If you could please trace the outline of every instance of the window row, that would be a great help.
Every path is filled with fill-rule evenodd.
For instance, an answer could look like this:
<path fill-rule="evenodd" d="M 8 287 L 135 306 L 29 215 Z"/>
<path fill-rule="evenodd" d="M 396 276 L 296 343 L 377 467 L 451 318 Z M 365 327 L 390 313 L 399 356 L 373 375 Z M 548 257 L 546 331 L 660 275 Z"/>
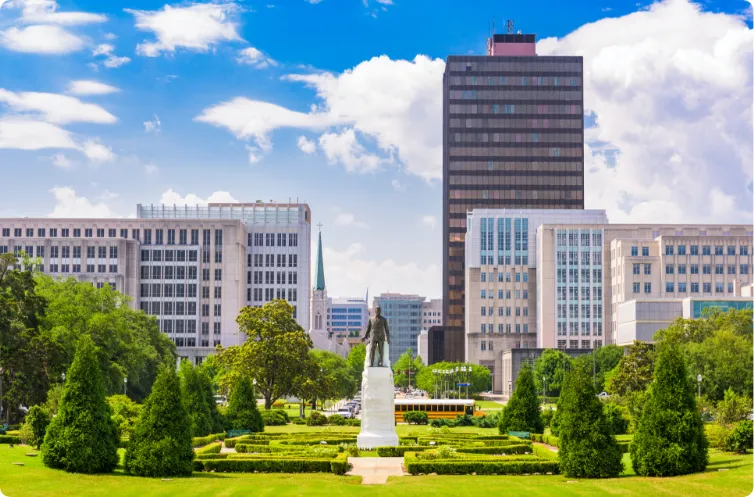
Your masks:
<path fill-rule="evenodd" d="M 145 283 L 140 283 L 140 296 L 143 298 L 155 297 L 164 298 L 197 298 L 197 284 L 167 284 L 155 283 L 151 284 Z M 209 287 L 202 287 L 202 298 L 209 298 Z M 221 298 L 221 287 L 215 287 L 215 298 Z"/>
<path fill-rule="evenodd" d="M 710 245 L 701 245 L 701 255 L 706 256 L 711 255 L 714 247 L 714 255 L 719 256 L 721 255 L 736 256 L 736 246 L 732 245 L 722 246 L 724 245 L 716 245 L 713 247 Z M 670 244 L 665 244 L 665 256 L 671 256 L 676 254 L 680 256 L 687 255 L 686 245 L 679 245 L 675 246 Z M 738 255 L 747 256 L 749 255 L 749 245 L 739 245 Z M 688 255 L 699 255 L 699 245 L 690 245 Z M 634 251 L 636 247 L 632 247 L 632 256 Z"/>
<path fill-rule="evenodd" d="M 257 285 L 264 284 L 289 284 L 293 285 L 297 284 L 297 277 L 298 273 L 294 271 L 284 272 L 286 271 L 247 271 L 247 284 L 253 284 Z"/>
<path fill-rule="evenodd" d="M 477 144 L 474 146 L 450 145 L 450 157 L 535 157 L 539 158 L 550 157 L 583 157 L 583 146 L 578 146 L 568 147 L 564 146 L 556 147 L 547 147 L 511 146 L 501 147 L 488 145 L 484 146 Z"/>
<path fill-rule="evenodd" d="M 577 247 L 580 246 L 584 247 L 593 246 L 602 246 L 602 233 L 598 231 L 582 230 L 581 234 L 578 230 L 558 230 L 556 234 L 556 245 L 561 246 Z"/>
<path fill-rule="evenodd" d="M 497 332 L 499 335 L 504 333 L 509 334 L 514 332 L 518 334 L 523 333 L 529 333 L 529 325 L 526 323 L 521 324 L 517 323 L 513 326 L 509 323 L 498 323 L 498 325 L 482 323 L 480 326 L 480 330 L 482 334 L 491 334 Z M 488 350 L 492 350 L 492 343 L 490 340 Z M 483 345 L 486 341 L 482 341 Z M 483 347 L 482 350 L 486 350 Z"/>
<path fill-rule="evenodd" d="M 582 93 L 581 89 L 572 89 L 556 90 L 548 89 L 547 91 L 535 90 L 491 88 L 489 89 L 454 89 L 449 91 L 449 98 L 452 100 L 498 100 L 515 101 L 519 100 L 536 101 L 581 101 L 582 97 Z"/>
<path fill-rule="evenodd" d="M 579 175 L 533 175 L 524 173 L 520 175 L 500 175 L 495 173 L 487 175 L 451 175 L 448 181 L 449 187 L 449 198 L 458 198 L 454 193 L 471 191 L 482 192 L 487 192 L 485 198 L 492 198 L 496 190 L 500 191 L 503 187 L 509 189 L 519 186 L 529 186 L 534 188 L 539 187 L 545 189 L 549 186 L 583 186 L 583 178 Z M 480 187 L 467 189 L 462 187 Z M 488 187 L 483 189 L 481 187 Z"/>
<path fill-rule="evenodd" d="M 557 349 L 579 349 L 579 340 L 557 340 Z M 592 348 L 589 340 L 582 340 L 581 349 L 588 349 Z M 602 340 L 594 340 L 593 344 L 594 348 L 598 348 L 602 347 Z"/>
<path fill-rule="evenodd" d="M 63 274 L 71 273 L 76 274 L 82 272 L 82 264 L 48 264 L 48 273 L 65 273 Z M 85 273 L 118 273 L 118 264 L 113 264 L 108 265 L 102 264 L 95 265 L 93 264 L 87 264 L 85 267 Z"/>
<path fill-rule="evenodd" d="M 557 336 L 573 335 L 571 336 L 579 335 L 579 330 L 581 335 L 587 336 L 591 334 L 595 336 L 602 336 L 603 327 L 602 326 L 602 322 L 596 322 L 592 323 L 588 322 L 569 322 L 559 321 L 557 327 Z M 595 344 L 600 343 L 602 341 L 595 341 Z M 589 348 L 588 345 L 583 348 Z"/>
<path fill-rule="evenodd" d="M 578 172 L 583 170 L 583 163 L 579 161 L 569 162 L 548 162 L 514 161 L 491 161 L 450 161 L 450 168 L 451 174 L 448 176 L 452 179 L 456 174 L 452 171 L 506 171 L 512 173 L 527 173 L 531 175 L 532 172 Z"/>
<path fill-rule="evenodd" d="M 524 60 L 498 60 L 494 57 L 486 57 L 476 61 L 453 61 L 449 63 L 449 71 L 487 71 L 491 72 L 510 71 L 533 73 L 560 72 L 582 72 L 583 63 L 579 61 L 547 60 L 537 61 L 533 61 L 528 58 Z"/>
<path fill-rule="evenodd" d="M 297 254 L 247 254 L 247 267 L 297 267 L 298 258 Z"/>
<path fill-rule="evenodd" d="M 596 251 L 583 251 L 579 252 L 574 250 L 569 251 L 557 251 L 556 256 L 557 265 L 561 266 L 568 265 L 575 266 L 580 264 L 583 265 L 589 265 L 602 266 L 602 252 L 598 250 Z"/>
<path fill-rule="evenodd" d="M 174 244 L 184 245 L 188 244 L 186 236 L 187 230 L 183 229 L 176 230 L 172 229 L 158 229 L 143 229 L 144 238 L 143 243 L 146 245 L 176 245 Z M 223 243 L 223 229 L 214 229 L 214 243 L 216 247 L 221 247 Z M 202 246 L 209 247 L 211 240 L 211 230 L 207 229 L 202 230 Z M 191 245 L 199 245 L 199 229 L 191 229 Z M 178 232 L 178 238 L 176 241 L 176 232 Z M 164 238 L 167 232 L 167 240 Z M 154 231 L 154 241 L 152 236 Z M 133 238 L 138 239 L 138 235 Z"/>
<path fill-rule="evenodd" d="M 298 246 L 298 233 L 248 233 L 248 246 L 255 246 L 259 247 L 263 246 L 294 247 Z"/>
<path fill-rule="evenodd" d="M 172 302 L 168 301 L 162 302 L 159 301 L 155 302 L 142 301 L 139 308 L 147 314 L 158 316 L 170 316 L 174 315 L 181 316 L 197 316 L 197 306 L 196 302 Z M 209 305 L 203 303 L 202 308 L 202 316 L 209 316 Z M 220 316 L 221 307 L 218 303 L 215 307 L 215 316 Z"/>
<path fill-rule="evenodd" d="M 529 276 L 528 272 L 515 272 L 517 271 L 509 272 L 498 271 L 494 272 L 480 272 L 480 282 L 494 282 L 495 280 L 498 282 L 522 282 L 527 283 L 529 280 Z M 494 276 L 497 272 L 497 277 Z"/>
<path fill-rule="evenodd" d="M 594 287 L 584 286 L 580 287 L 576 286 L 571 286 L 557 285 L 556 292 L 557 300 L 562 301 L 568 300 L 573 301 L 581 300 L 584 301 L 602 301 L 602 286 L 592 286 Z"/>
<path fill-rule="evenodd" d="M 712 294 L 714 284 L 714 293 L 725 294 L 723 293 L 734 294 L 734 284 L 730 282 L 726 284 L 721 282 L 714 283 L 708 282 L 690 282 L 666 282 L 665 289 L 665 293 L 676 293 L 676 288 L 678 293 L 700 293 L 701 287 L 701 293 Z M 640 293 L 641 288 L 641 284 L 634 282 L 632 289 L 635 294 Z M 651 283 L 644 283 L 644 293 L 651 293 Z"/>
<path fill-rule="evenodd" d="M 557 283 L 564 283 L 568 282 L 573 283 L 590 283 L 590 275 L 591 277 L 591 283 L 602 283 L 602 269 L 592 269 L 590 274 L 590 269 L 583 269 L 571 268 L 567 269 L 563 268 L 558 268 L 556 271 L 556 275 Z"/>
<path fill-rule="evenodd" d="M 141 249 L 141 262 L 147 262 L 151 261 L 156 262 L 162 262 L 160 261 L 171 262 L 175 261 L 178 262 L 197 262 L 198 258 L 198 250 L 153 250 Z"/>
<path fill-rule="evenodd" d="M 583 113 L 583 106 L 580 104 L 550 104 L 546 105 L 538 104 L 471 104 L 451 103 L 449 106 L 450 116 L 461 114 L 466 114 L 477 115 L 475 114 L 490 115 L 502 114 L 511 115 L 579 115 Z"/>
<path fill-rule="evenodd" d="M 524 317 L 529 315 L 529 307 L 517 307 L 513 308 L 509 307 L 505 307 L 499 306 L 497 314 L 500 317 L 507 317 L 511 316 L 512 309 L 515 310 L 515 316 L 524 316 Z M 491 317 L 495 315 L 494 308 L 493 306 L 485 307 L 487 306 L 482 306 L 480 310 L 480 315 L 484 317 L 489 316 Z M 524 299 L 528 298 L 528 291 L 524 290 Z M 510 291 L 508 291 L 508 298 L 510 298 Z M 516 291 L 516 294 L 519 295 L 519 291 Z M 517 298 L 521 298 L 518 295 Z"/>
<path fill-rule="evenodd" d="M 453 143 L 470 143 L 474 144 L 483 143 L 544 143 L 562 144 L 575 143 L 573 144 L 583 143 L 583 136 L 581 132 L 565 133 L 541 133 L 537 132 L 525 133 L 508 133 L 504 132 L 482 133 L 464 133 L 456 132 L 451 134 Z"/>
<path fill-rule="evenodd" d="M 450 131 L 454 132 L 460 129 L 489 128 L 514 129 L 567 129 L 576 130 L 580 133 L 584 132 L 581 118 L 578 115 L 577 118 L 560 119 L 546 118 L 496 117 L 474 118 L 451 118 L 449 122 Z"/>
<path fill-rule="evenodd" d="M 577 77 L 549 76 L 451 76 L 448 81 L 452 85 L 475 85 L 498 86 L 541 86 L 556 87 L 581 86 L 581 78 Z M 536 94 L 538 92 L 531 92 Z"/>
<path fill-rule="evenodd" d="M 588 304 L 571 303 L 567 304 L 557 303 L 557 318 L 561 319 L 565 319 L 569 318 L 576 319 L 580 317 L 583 319 L 591 319 L 589 318 L 601 319 L 603 315 L 603 308 L 602 304 Z"/>
<path fill-rule="evenodd" d="M 292 288 L 284 289 L 278 288 L 247 288 L 247 302 L 268 302 L 276 299 L 281 300 L 286 300 L 289 302 L 297 302 L 297 288 Z M 294 307 L 294 319 L 296 316 L 295 305 Z"/>
<path fill-rule="evenodd" d="M 59 246 L 50 246 L 49 257 L 54 259 L 61 257 L 65 259 L 69 258 L 80 259 L 82 256 L 82 247 L 78 246 L 71 247 L 67 246 L 57 247 Z M 99 258 L 100 259 L 105 259 L 109 256 L 110 259 L 118 259 L 118 246 L 106 247 L 102 246 L 98 247 L 92 246 L 86 248 L 86 257 L 89 259 Z M 22 251 L 31 257 L 35 256 L 35 246 L 22 246 L 16 245 L 14 248 L 14 255 L 19 257 Z M 45 246 L 36 246 L 36 257 L 45 258 Z"/>
<path fill-rule="evenodd" d="M 723 274 L 734 275 L 739 274 L 744 275 L 748 275 L 750 270 L 749 264 L 741 264 L 737 266 L 734 264 L 722 265 L 724 264 L 714 264 L 714 274 L 717 275 L 725 275 Z M 687 269 L 690 274 L 699 274 L 699 264 L 678 264 L 677 266 L 673 264 L 666 264 L 665 269 L 665 274 L 677 274 L 682 275 L 687 274 Z M 713 274 L 713 265 L 709 264 L 701 264 L 702 274 Z M 634 274 L 637 274 L 634 270 Z"/>
<path fill-rule="evenodd" d="M 182 279 L 195 280 L 198 278 L 198 268 L 194 266 L 149 266 L 141 265 L 140 276 L 142 280 L 155 279 L 171 279 L 184 280 Z M 209 281 L 209 269 L 203 269 L 203 281 Z M 215 269 L 215 281 L 221 281 L 221 269 Z"/>
<path fill-rule="evenodd" d="M 498 299 L 511 299 L 511 290 L 498 290 L 496 291 L 492 289 L 481 289 L 480 292 L 480 299 L 495 299 L 496 294 Z M 523 299 L 525 300 L 529 298 L 529 294 L 528 290 L 514 290 L 515 299 Z M 482 314 L 486 311 L 482 308 Z M 502 312 L 502 309 L 498 312 Z M 504 314 L 500 314 L 501 316 Z"/>

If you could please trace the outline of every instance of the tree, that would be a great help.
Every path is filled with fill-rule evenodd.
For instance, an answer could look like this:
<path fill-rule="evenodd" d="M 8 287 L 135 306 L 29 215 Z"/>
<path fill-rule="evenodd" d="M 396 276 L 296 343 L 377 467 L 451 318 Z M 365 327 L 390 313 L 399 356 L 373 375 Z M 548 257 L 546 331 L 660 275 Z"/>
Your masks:
<path fill-rule="evenodd" d="M 361 383 L 363 370 L 366 358 L 366 348 L 365 344 L 361 343 L 352 348 L 351 349 L 346 360 L 351 370 L 353 376 L 360 385 Z"/>
<path fill-rule="evenodd" d="M 624 354 L 624 351 L 622 347 L 610 344 L 598 348 L 593 352 L 596 372 L 596 388 L 599 393 L 605 390 L 605 376 L 617 366 Z"/>
<path fill-rule="evenodd" d="M 621 358 L 613 373 L 611 374 L 609 383 L 607 386 L 609 393 L 627 396 L 632 393 L 644 391 L 652 380 L 652 375 L 654 359 L 654 353 L 651 345 L 643 342 L 634 341 L 632 345 L 628 347 L 628 353 Z"/>
<path fill-rule="evenodd" d="M 198 369 L 193 366 L 189 361 L 182 360 L 179 375 L 181 381 L 182 397 L 187 413 L 189 421 L 189 426 L 192 437 L 199 437 L 208 435 L 212 433 L 213 425 L 213 421 L 210 408 L 212 406 L 208 404 L 204 384 Z"/>
<path fill-rule="evenodd" d="M 323 399 L 332 399 L 351 398 L 357 393 L 361 377 L 357 381 L 352 374 L 352 371 L 345 359 L 338 355 L 328 351 L 320 350 L 310 350 L 309 355 L 311 359 L 322 372 L 323 375 L 329 376 L 330 380 L 328 383 L 332 386 L 332 390 L 324 397 L 319 397 Z"/>
<path fill-rule="evenodd" d="M 225 423 L 223 417 L 218 408 L 215 398 L 215 392 L 212 380 L 206 369 L 201 368 L 197 368 L 199 379 L 201 386 L 201 392 L 204 402 L 208 407 L 210 415 L 211 425 L 211 433 L 219 433 L 225 431 Z"/>
<path fill-rule="evenodd" d="M 624 413 L 625 407 L 619 406 L 613 403 L 604 403 L 603 406 L 605 417 L 610 433 L 614 435 L 621 435 L 627 433 L 629 422 L 629 418 Z"/>
<path fill-rule="evenodd" d="M 570 359 L 563 351 L 555 349 L 546 349 L 538 359 L 534 362 L 534 379 L 536 391 L 540 393 L 545 386 L 547 395 L 558 396 L 562 385 L 565 372 L 571 363 Z M 545 385 L 542 384 L 543 378 L 545 379 Z"/>
<path fill-rule="evenodd" d="M 648 391 L 646 400 L 633 441 L 630 446 L 631 461 L 635 472 L 642 476 L 672 476 L 704 471 L 708 462 L 707 449 L 708 445 L 700 413 L 696 405 L 694 387 L 688 375 L 683 354 L 677 344 L 667 343 L 660 346 L 653 380 Z"/>
<path fill-rule="evenodd" d="M 504 434 L 510 431 L 519 431 L 537 433 L 543 433 L 544 425 L 541 416 L 538 399 L 535 389 L 532 371 L 530 365 L 525 363 L 519 372 L 515 388 L 511 397 L 504 409 L 498 425 L 500 433 Z"/>
<path fill-rule="evenodd" d="M 190 476 L 193 470 L 194 454 L 189 426 L 189 420 L 182 397 L 182 391 L 180 381 L 174 367 L 165 366 L 160 369 L 150 394 L 145 402 L 140 416 L 134 428 L 134 432 L 128 444 L 124 461 L 124 467 L 127 473 L 140 476 L 153 477 Z"/>
<path fill-rule="evenodd" d="M 434 363 L 430 366 L 421 368 L 418 373 L 416 379 L 416 386 L 420 389 L 426 391 L 430 396 L 434 396 L 435 392 L 435 384 L 438 388 L 438 395 L 443 389 L 442 384 L 445 383 L 446 387 L 451 386 L 448 392 L 452 397 L 457 391 L 456 383 L 462 380 L 468 380 L 471 385 L 468 390 L 471 395 L 491 389 L 491 374 L 489 369 L 481 365 L 466 363 L 443 362 Z M 444 375 L 432 373 L 438 370 L 454 371 L 453 375 Z M 467 373 L 455 372 L 456 368 L 462 367 L 467 367 Z M 465 394 L 466 390 L 464 389 L 461 394 Z"/>
<path fill-rule="evenodd" d="M 412 350 L 409 348 L 400 356 L 393 365 L 394 377 L 394 385 L 400 387 L 404 388 L 408 387 L 410 379 L 412 385 L 417 386 L 417 375 L 424 366 L 420 356 L 414 357 Z"/>
<path fill-rule="evenodd" d="M 230 371 L 223 379 L 222 385 L 227 386 L 233 385 L 241 377 L 257 379 L 257 386 L 264 397 L 266 409 L 270 409 L 274 401 L 297 391 L 296 380 L 301 377 L 305 367 L 309 351 L 313 346 L 310 338 L 293 317 L 293 306 L 283 300 L 274 300 L 259 308 L 247 307 L 242 309 L 237 319 L 240 331 L 248 336 L 243 345 L 220 350 L 220 360 Z"/>
<path fill-rule="evenodd" d="M 606 420 L 601 402 L 598 398 L 592 382 L 591 371 L 581 363 L 577 363 L 565 376 L 563 385 L 557 408 L 559 420 L 559 452 L 560 470 L 566 477 L 585 478 L 603 478 L 616 477 L 623 471 L 622 454 Z"/>
<path fill-rule="evenodd" d="M 727 425 L 731 425 L 741 421 L 746 420 L 751 413 L 752 409 L 752 401 L 748 398 L 737 394 L 730 388 L 724 393 L 724 399 L 719 402 L 715 409 L 715 418 L 718 423 Z"/>
<path fill-rule="evenodd" d="M 135 402 L 128 397 L 122 394 L 118 395 L 109 396 L 107 400 L 112 412 L 112 418 L 118 428 L 119 437 L 125 437 L 130 438 L 143 406 Z"/>
<path fill-rule="evenodd" d="M 752 421 L 747 419 L 739 422 L 736 426 L 733 431 L 725 442 L 726 450 L 736 452 L 741 454 L 745 454 L 752 449 L 752 440 L 754 436 L 754 427 Z"/>
<path fill-rule="evenodd" d="M 106 400 L 103 374 L 98 363 L 94 344 L 88 336 L 82 336 L 79 340 L 75 357 L 67 374 L 59 411 L 48 427 L 42 447 L 42 458 L 45 465 L 52 468 L 79 473 L 106 473 L 112 471 L 118 463 L 117 449 L 119 443 L 116 426 L 111 417 L 111 410 Z"/>
<path fill-rule="evenodd" d="M 36 405 L 31 407 L 27 416 L 25 423 L 29 425 L 33 436 L 32 445 L 39 449 L 44 439 L 47 428 L 50 422 L 50 414 L 42 405 Z"/>
<path fill-rule="evenodd" d="M 227 411 L 227 416 L 231 429 L 238 430 L 248 430 L 252 432 L 260 432 L 264 431 L 264 424 L 260 413 L 257 407 L 256 398 L 254 397 L 251 382 L 246 378 L 239 378 L 232 390 Z"/>

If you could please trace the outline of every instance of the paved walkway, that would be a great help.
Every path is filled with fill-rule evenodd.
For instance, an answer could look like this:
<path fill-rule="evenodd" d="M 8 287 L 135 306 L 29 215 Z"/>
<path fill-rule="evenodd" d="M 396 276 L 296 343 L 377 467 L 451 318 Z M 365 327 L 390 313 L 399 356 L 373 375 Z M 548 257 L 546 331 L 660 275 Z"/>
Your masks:
<path fill-rule="evenodd" d="M 403 457 L 369 457 L 363 458 L 357 457 L 347 459 L 353 465 L 353 469 L 346 475 L 362 476 L 362 484 L 385 484 L 389 476 L 404 476 L 402 467 Z"/>

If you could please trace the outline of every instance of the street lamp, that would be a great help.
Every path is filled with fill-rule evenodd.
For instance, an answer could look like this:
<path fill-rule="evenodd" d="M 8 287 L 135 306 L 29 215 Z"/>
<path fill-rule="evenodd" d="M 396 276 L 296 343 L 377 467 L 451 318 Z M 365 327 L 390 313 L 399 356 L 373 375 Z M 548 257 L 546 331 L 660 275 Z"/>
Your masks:
<path fill-rule="evenodd" d="M 699 374 L 697 375 L 698 389 L 698 397 L 700 397 L 701 387 L 702 378 L 703 378 L 701 374 Z"/>
<path fill-rule="evenodd" d="M 437 370 L 435 369 L 432 370 L 434 381 L 434 399 L 437 399 Z"/>
<path fill-rule="evenodd" d="M 65 383 L 66 375 L 66 373 L 62 373 L 61 375 L 63 383 Z"/>
<path fill-rule="evenodd" d="M 124 387 L 123 395 L 125 396 L 126 394 L 127 388 L 127 384 L 128 380 L 127 377 L 124 377 L 123 381 Z"/>
<path fill-rule="evenodd" d="M 546 403 L 546 377 L 544 376 L 542 377 L 543 385 L 543 405 L 547 404 Z"/>
<path fill-rule="evenodd" d="M 460 386 L 459 375 L 460 367 L 456 366 L 455 371 L 455 377 L 456 383 L 458 390 L 457 398 L 460 399 Z"/>

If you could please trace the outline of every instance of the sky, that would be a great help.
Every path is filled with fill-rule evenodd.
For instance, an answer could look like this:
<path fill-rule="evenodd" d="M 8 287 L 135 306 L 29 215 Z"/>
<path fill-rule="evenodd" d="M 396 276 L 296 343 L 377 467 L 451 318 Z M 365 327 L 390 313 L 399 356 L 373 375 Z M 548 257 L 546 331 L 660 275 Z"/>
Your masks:
<path fill-rule="evenodd" d="M 658 3 L 596 0 L 522 2 L 430 0 L 284 0 L 169 3 L 141 0 L 114 2 L 51 0 L 0 0 L 0 217 L 134 217 L 137 204 L 193 204 L 211 201 L 303 201 L 311 207 L 313 226 L 321 223 L 328 294 L 343 297 L 390 291 L 441 297 L 442 209 L 442 75 L 447 55 L 484 54 L 491 23 L 514 19 L 516 30 L 536 34 L 539 55 L 583 55 L 585 75 L 585 208 L 605 209 L 611 222 L 752 223 L 752 29 L 750 5 L 746 2 L 669 0 Z"/>

